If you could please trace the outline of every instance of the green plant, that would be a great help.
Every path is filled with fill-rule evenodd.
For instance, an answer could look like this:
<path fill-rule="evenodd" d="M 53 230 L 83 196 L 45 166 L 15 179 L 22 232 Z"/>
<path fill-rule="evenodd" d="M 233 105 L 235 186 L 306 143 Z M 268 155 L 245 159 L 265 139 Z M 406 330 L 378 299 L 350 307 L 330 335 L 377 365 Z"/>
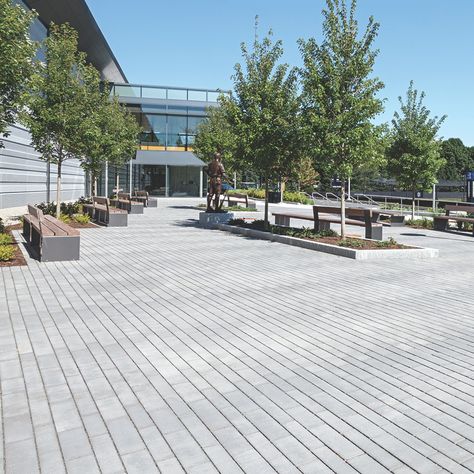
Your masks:
<path fill-rule="evenodd" d="M 4 233 L 6 229 L 5 226 L 5 225 L 2 218 L 0 218 L 0 234 Z"/>
<path fill-rule="evenodd" d="M 375 245 L 379 248 L 389 248 L 399 246 L 398 242 L 392 237 L 391 236 L 388 240 L 382 241 L 378 241 Z"/>
<path fill-rule="evenodd" d="M 73 220 L 78 223 L 81 224 L 88 224 L 90 221 L 90 216 L 87 214 L 77 214 L 73 216 Z"/>
<path fill-rule="evenodd" d="M 9 245 L 13 243 L 13 239 L 11 235 L 9 234 L 4 233 L 0 233 L 0 245 Z"/>
<path fill-rule="evenodd" d="M 425 218 L 421 218 L 423 219 L 408 219 L 405 223 L 407 226 L 416 228 L 433 229 L 433 221 L 429 219 Z"/>
<path fill-rule="evenodd" d="M 241 218 L 235 218 L 237 219 L 232 219 L 227 223 L 230 225 L 241 227 L 244 227 L 246 224 L 245 220 Z"/>
<path fill-rule="evenodd" d="M 66 214 L 61 214 L 59 220 L 67 224 L 71 222 L 71 217 Z"/>
<path fill-rule="evenodd" d="M 366 242 L 362 240 L 350 238 L 346 238 L 346 239 L 341 240 L 336 244 L 341 247 L 353 248 L 357 249 L 358 248 L 362 248 L 366 246 Z"/>
<path fill-rule="evenodd" d="M 0 245 L 0 261 L 5 262 L 12 260 L 15 254 L 15 249 L 13 246 L 9 245 Z"/>

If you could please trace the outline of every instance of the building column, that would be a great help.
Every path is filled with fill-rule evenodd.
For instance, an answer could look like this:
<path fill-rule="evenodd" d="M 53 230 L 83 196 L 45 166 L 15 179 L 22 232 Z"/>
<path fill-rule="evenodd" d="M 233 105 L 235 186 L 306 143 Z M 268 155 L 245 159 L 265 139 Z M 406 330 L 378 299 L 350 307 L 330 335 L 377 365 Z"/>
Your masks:
<path fill-rule="evenodd" d="M 168 165 L 165 165 L 165 197 L 169 197 L 169 169 Z"/>
<path fill-rule="evenodd" d="M 203 197 L 203 170 L 204 169 L 200 168 L 200 174 L 199 191 L 199 197 Z"/>
<path fill-rule="evenodd" d="M 106 161 L 105 166 L 105 176 L 104 193 L 105 197 L 107 197 L 109 196 L 108 189 L 108 181 L 109 177 L 108 172 L 108 161 Z"/>

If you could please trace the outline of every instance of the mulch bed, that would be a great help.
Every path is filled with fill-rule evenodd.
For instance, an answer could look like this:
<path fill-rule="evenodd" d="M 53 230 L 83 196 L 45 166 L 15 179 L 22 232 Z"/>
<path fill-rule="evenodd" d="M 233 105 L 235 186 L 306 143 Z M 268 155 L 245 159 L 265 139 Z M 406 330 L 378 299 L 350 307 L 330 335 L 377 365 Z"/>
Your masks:
<path fill-rule="evenodd" d="M 88 223 L 84 224 L 76 222 L 73 221 L 73 222 L 68 223 L 69 226 L 75 228 L 81 229 L 82 228 L 99 228 L 102 227 L 93 223 Z"/>
<path fill-rule="evenodd" d="M 15 249 L 15 253 L 13 259 L 6 262 L 0 261 L 0 268 L 4 267 L 27 266 L 27 261 L 26 261 L 18 244 L 14 241 L 15 242 L 9 245 L 13 245 Z M 13 226 L 8 226 L 6 233 L 12 235 L 12 230 L 17 230 L 22 228 L 21 224 Z"/>

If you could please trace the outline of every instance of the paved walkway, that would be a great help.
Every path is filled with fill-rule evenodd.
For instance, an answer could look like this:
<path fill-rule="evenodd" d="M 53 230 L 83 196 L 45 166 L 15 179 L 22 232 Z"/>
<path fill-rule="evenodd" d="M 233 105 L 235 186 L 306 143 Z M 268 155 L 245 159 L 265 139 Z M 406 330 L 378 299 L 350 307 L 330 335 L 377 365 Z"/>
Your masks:
<path fill-rule="evenodd" d="M 417 261 L 358 262 L 311 251 L 197 228 L 192 220 L 199 212 L 188 207 L 190 200 L 161 200 L 159 209 L 148 209 L 145 216 L 130 216 L 129 228 L 83 230 L 81 262 L 31 264 L 27 267 L 0 270 L 0 333 L 1 423 L 0 470 L 9 473 L 151 473 L 274 472 L 341 473 L 474 472 L 473 287 L 474 241 L 471 237 L 405 229 L 392 230 L 401 241 L 441 248 L 440 259 Z"/>

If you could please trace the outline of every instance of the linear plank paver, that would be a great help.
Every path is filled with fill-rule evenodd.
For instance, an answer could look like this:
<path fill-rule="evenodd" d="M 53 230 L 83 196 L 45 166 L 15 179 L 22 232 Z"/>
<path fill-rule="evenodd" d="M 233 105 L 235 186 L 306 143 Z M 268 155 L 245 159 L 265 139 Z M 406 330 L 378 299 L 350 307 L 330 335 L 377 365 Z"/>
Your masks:
<path fill-rule="evenodd" d="M 397 228 L 385 230 L 403 242 L 440 248 L 440 259 L 413 261 L 357 262 L 302 249 L 201 229 L 194 222 L 199 212 L 187 206 L 197 201 L 169 199 L 140 216 L 131 216 L 128 228 L 82 229 L 80 262 L 40 263 L 29 260 L 29 267 L 0 269 L 0 307 L 1 465 L 5 473 L 40 472 L 243 472 L 400 472 L 474 472 L 474 407 L 472 297 L 472 237 Z"/>

